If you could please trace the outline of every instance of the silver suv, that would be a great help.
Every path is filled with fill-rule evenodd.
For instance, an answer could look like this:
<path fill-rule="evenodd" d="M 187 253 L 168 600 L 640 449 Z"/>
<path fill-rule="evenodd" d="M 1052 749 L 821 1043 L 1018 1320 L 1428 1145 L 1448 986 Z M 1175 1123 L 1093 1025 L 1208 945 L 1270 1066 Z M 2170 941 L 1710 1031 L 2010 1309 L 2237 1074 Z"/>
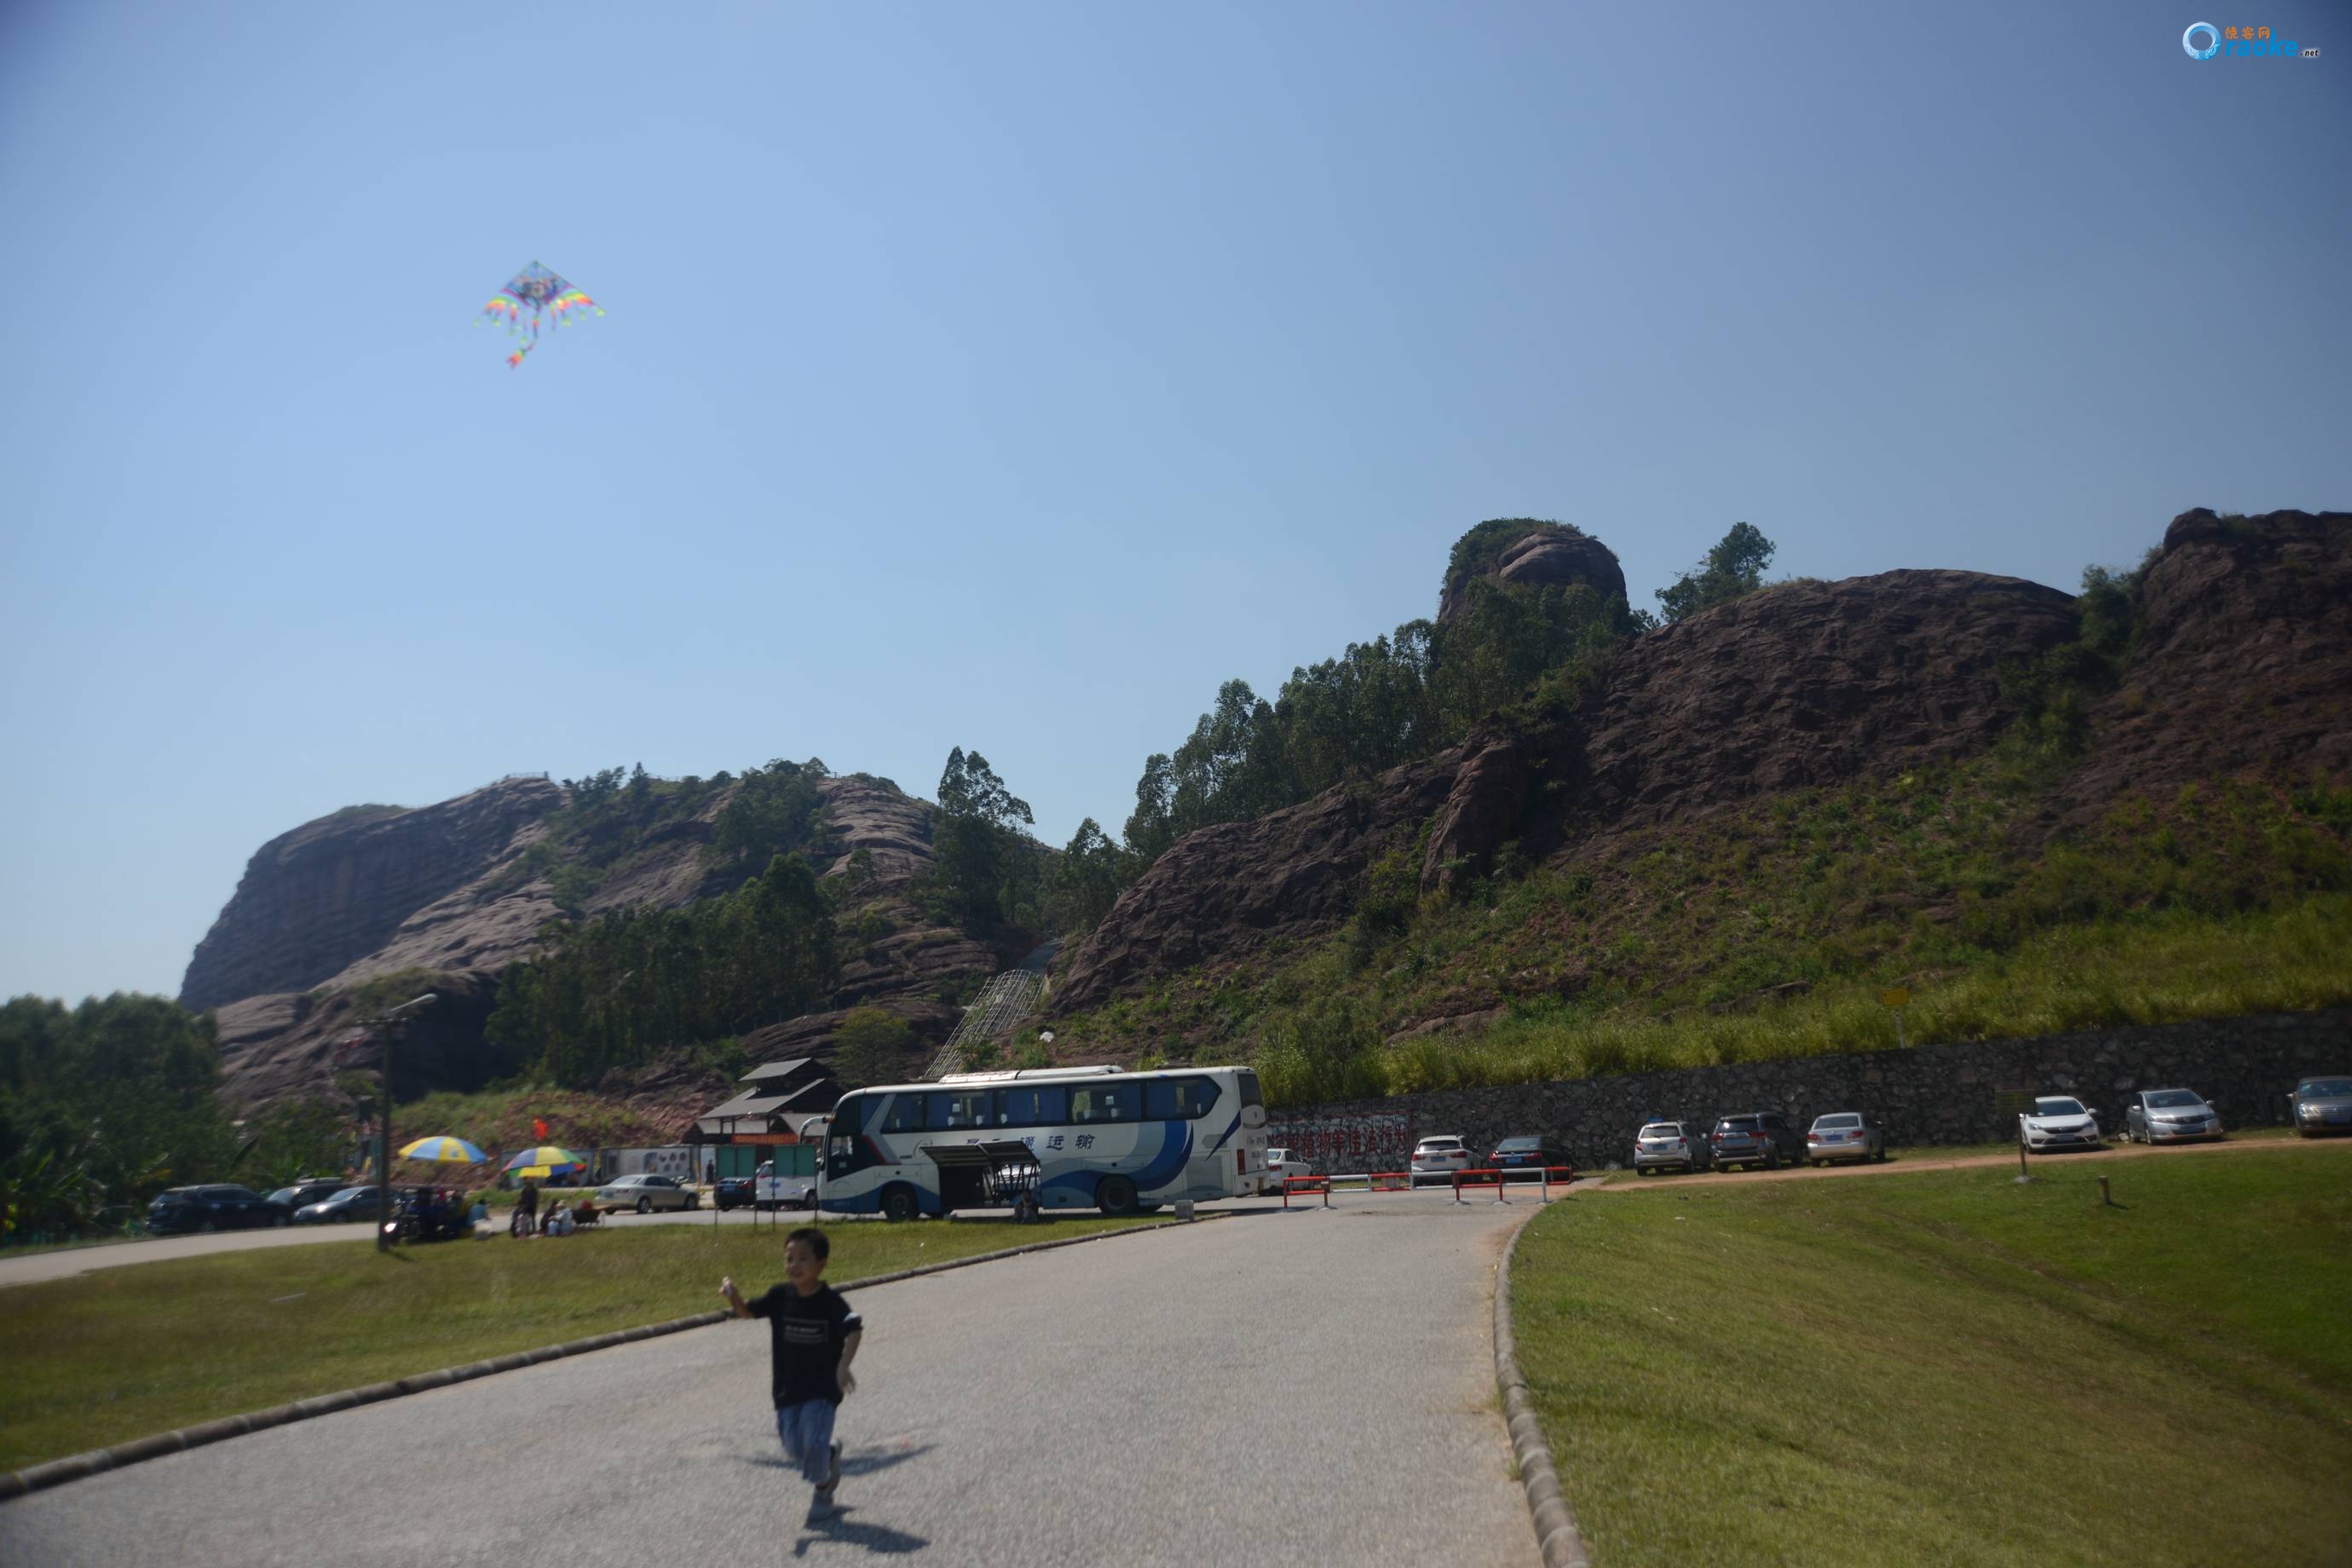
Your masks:
<path fill-rule="evenodd" d="M 1706 1168 L 1712 1153 L 1703 1124 L 1676 1121 L 1654 1121 L 1645 1124 L 1637 1134 L 1632 1164 L 1638 1174 L 1646 1175 L 1659 1169 L 1674 1169 L 1688 1173 Z"/>

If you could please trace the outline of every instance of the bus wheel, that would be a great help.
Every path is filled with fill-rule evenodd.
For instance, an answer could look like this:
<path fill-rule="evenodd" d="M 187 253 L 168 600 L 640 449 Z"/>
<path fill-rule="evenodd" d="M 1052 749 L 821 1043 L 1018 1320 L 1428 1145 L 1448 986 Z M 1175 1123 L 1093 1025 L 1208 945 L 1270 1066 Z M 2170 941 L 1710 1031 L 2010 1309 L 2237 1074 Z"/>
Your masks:
<path fill-rule="evenodd" d="M 1098 1184 L 1097 1193 L 1098 1207 L 1106 1216 L 1118 1217 L 1133 1214 L 1138 1210 L 1137 1193 L 1133 1182 L 1125 1176 L 1114 1174 L 1103 1178 Z"/>
<path fill-rule="evenodd" d="M 887 1189 L 882 1195 L 882 1211 L 885 1218 L 895 1223 L 916 1219 L 919 1211 L 919 1202 L 913 1189 L 903 1185 L 895 1185 Z"/>

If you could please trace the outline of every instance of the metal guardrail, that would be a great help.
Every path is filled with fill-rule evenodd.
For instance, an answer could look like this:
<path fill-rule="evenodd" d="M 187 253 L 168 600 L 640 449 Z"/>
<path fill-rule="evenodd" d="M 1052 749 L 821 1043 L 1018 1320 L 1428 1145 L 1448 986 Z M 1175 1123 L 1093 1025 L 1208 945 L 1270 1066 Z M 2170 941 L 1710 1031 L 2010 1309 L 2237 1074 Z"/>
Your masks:
<path fill-rule="evenodd" d="M 1513 1182 L 1539 1187 L 1543 1202 L 1549 1202 L 1552 1184 L 1568 1185 L 1580 1174 L 1573 1167 L 1519 1167 L 1439 1172 L 1360 1172 L 1283 1178 L 1284 1206 L 1287 1209 L 1290 1193 L 1322 1194 L 1325 1206 L 1330 1206 L 1330 1194 L 1340 1190 L 1372 1194 L 1412 1191 L 1426 1186 L 1451 1187 L 1455 1204 L 1464 1203 L 1463 1187 L 1492 1187 L 1497 1203 L 1509 1203 L 1503 1188 Z M 1351 1184 L 1343 1189 L 1335 1184 Z"/>
<path fill-rule="evenodd" d="M 989 981 L 922 1076 L 926 1081 L 936 1080 L 959 1068 L 964 1050 L 971 1046 L 1003 1037 L 1035 1011 L 1045 984 L 1043 973 L 1024 968 L 1001 973 Z"/>

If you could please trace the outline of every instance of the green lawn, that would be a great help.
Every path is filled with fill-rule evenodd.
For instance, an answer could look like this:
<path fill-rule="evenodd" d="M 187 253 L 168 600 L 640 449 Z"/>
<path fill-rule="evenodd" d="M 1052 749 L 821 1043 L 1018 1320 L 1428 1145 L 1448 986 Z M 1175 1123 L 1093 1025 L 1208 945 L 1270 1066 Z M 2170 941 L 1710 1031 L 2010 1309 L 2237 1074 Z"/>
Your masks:
<path fill-rule="evenodd" d="M 2352 1552 L 2352 1144 L 2116 1162 L 2035 1162 L 2036 1183 L 2020 1186 L 2008 1168 L 1713 1187 L 1694 1182 L 1553 1205 L 1523 1237 L 1513 1279 L 1520 1359 L 1596 1564 L 1814 1563 L 1852 1552 L 1874 1563 L 2342 1563 Z M 2110 1176 L 2117 1207 L 2099 1207 L 2095 1174 Z"/>
<path fill-rule="evenodd" d="M 11 1468 L 220 1416 L 720 1307 L 719 1279 L 731 1273 L 750 1294 L 781 1279 L 782 1237 L 793 1225 L 780 1228 L 658 1225 L 524 1243 L 501 1237 L 377 1253 L 370 1243 L 303 1245 L 111 1268 L 75 1279 L 0 1290 L 0 1469 Z M 1150 1222 L 1076 1218 L 1016 1227 L 1007 1220 L 834 1225 L 828 1279 L 837 1284 L 959 1257 Z"/>

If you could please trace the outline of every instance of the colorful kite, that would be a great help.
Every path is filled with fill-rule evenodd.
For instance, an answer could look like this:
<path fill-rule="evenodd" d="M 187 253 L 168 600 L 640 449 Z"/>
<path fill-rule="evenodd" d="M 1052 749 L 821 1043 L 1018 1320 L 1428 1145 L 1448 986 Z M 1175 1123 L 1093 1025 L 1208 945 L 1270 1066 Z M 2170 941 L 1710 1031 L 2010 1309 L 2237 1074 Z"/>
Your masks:
<path fill-rule="evenodd" d="M 483 308 L 481 320 L 496 320 L 505 324 L 511 338 L 528 339 L 507 358 L 510 368 L 516 367 L 538 343 L 541 317 L 552 313 L 554 326 L 562 327 L 592 312 L 599 316 L 605 314 L 588 295 L 535 260 L 508 282 Z"/>

